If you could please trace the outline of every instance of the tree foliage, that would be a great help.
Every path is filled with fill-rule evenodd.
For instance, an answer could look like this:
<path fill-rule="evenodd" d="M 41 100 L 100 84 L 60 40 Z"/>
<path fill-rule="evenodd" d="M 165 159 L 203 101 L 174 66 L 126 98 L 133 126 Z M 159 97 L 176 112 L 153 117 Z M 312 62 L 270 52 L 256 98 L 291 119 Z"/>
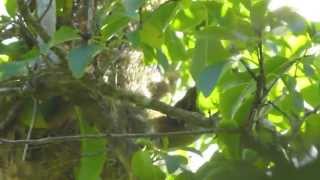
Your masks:
<path fill-rule="evenodd" d="M 20 178 L 41 179 L 48 177 L 55 179 L 175 179 L 179 180 L 204 179 L 315 179 L 320 166 L 318 157 L 320 130 L 320 64 L 318 48 L 320 27 L 318 23 L 308 21 L 286 6 L 271 12 L 268 8 L 269 0 L 214 0 L 210 1 L 194 0 L 111 0 L 107 1 L 93 0 L 84 1 L 49 0 L 42 14 L 37 13 L 40 1 L 8 0 L 3 2 L 9 15 L 0 16 L 0 105 L 2 110 L 0 114 L 0 143 L 1 161 L 5 162 L 0 171 L 4 178 L 10 179 L 12 174 Z M 157 67 L 166 84 L 158 83 L 152 95 L 165 89 L 166 95 L 160 100 L 130 89 L 133 83 L 140 84 L 128 72 L 133 69 L 134 62 L 128 52 L 143 52 L 143 64 L 139 64 L 139 68 Z M 184 121 L 182 131 L 151 132 L 152 120 L 147 114 L 146 109 L 159 111 L 167 116 Z M 187 89 L 194 85 L 198 91 L 197 104 L 199 112 L 184 111 L 182 106 L 172 106 L 169 99 L 179 92 Z M 201 156 L 213 144 L 218 145 L 218 151 L 198 169 L 191 171 L 188 153 L 192 152 Z M 50 8 L 55 8 L 56 28 L 52 35 L 42 24 Z M 171 148 L 174 139 L 180 142 L 184 139 L 197 139 L 195 143 Z M 54 143 L 49 143 L 51 135 L 65 137 Z M 36 172 L 43 162 L 46 167 L 36 175 L 29 175 Z M 82 137 L 88 134 L 97 134 L 102 136 Z M 26 169 L 18 176 L 17 168 Z M 79 138 L 67 138 L 78 133 Z"/>

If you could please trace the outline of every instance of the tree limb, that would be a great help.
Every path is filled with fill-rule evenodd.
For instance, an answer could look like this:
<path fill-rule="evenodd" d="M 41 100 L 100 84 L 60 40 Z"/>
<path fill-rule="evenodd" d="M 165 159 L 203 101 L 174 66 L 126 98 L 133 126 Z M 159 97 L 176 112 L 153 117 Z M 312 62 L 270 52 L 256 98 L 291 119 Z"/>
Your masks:
<path fill-rule="evenodd" d="M 150 133 L 107 133 L 95 134 L 79 135 L 61 136 L 53 137 L 49 137 L 34 139 L 30 139 L 12 140 L 8 139 L 0 138 L 0 145 L 8 144 L 9 145 L 23 145 L 28 144 L 37 145 L 42 144 L 59 143 L 64 142 L 79 141 L 85 139 L 93 139 L 114 138 L 143 138 L 141 137 L 148 138 L 156 138 L 166 136 L 176 136 L 191 135 L 195 135 L 208 134 L 222 132 L 233 133 L 237 133 L 240 131 L 237 129 L 222 129 L 214 128 L 212 129 L 199 130 L 189 131 L 180 131 L 172 132 Z"/>
<path fill-rule="evenodd" d="M 50 37 L 46 31 L 41 25 L 38 21 L 36 21 L 34 17 L 31 14 L 27 5 L 24 0 L 17 0 L 19 12 L 24 19 L 26 23 L 27 24 L 34 29 L 34 30 L 45 43 L 49 42 L 50 38 Z M 63 63 L 65 63 L 67 62 L 66 58 L 67 56 L 66 52 L 62 49 L 57 47 L 52 47 L 52 49 L 57 56 L 61 59 Z"/>
<path fill-rule="evenodd" d="M 188 123 L 196 125 L 203 127 L 213 127 L 214 124 L 213 121 L 217 121 L 217 119 L 212 119 L 204 117 L 202 114 L 195 112 L 191 112 L 180 108 L 174 107 L 160 101 L 154 99 L 148 98 L 142 95 L 135 93 L 122 89 L 116 88 L 109 85 L 103 85 L 105 86 L 98 88 L 102 90 L 102 94 L 124 101 L 127 101 L 137 105 L 141 107 L 150 109 L 158 111 L 171 117 L 173 117 L 184 120 Z"/>

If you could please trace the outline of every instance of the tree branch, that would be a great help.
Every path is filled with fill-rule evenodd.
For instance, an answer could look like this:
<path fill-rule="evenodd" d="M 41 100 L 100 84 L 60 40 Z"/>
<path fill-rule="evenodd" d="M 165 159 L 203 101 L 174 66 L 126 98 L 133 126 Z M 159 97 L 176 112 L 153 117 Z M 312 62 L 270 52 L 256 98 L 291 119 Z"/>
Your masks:
<path fill-rule="evenodd" d="M 247 123 L 245 123 L 245 127 L 248 131 L 249 132 L 251 131 L 256 122 L 257 116 L 259 114 L 262 107 L 263 102 L 264 102 L 266 90 L 266 82 L 264 64 L 264 60 L 262 42 L 262 36 L 260 32 L 259 34 L 260 40 L 259 40 L 257 49 L 257 53 L 259 65 L 259 74 L 260 75 L 256 76 L 255 82 L 256 80 L 256 93 L 255 98 L 252 104 L 251 110 L 250 110 L 248 118 Z"/>
<path fill-rule="evenodd" d="M 11 108 L 8 113 L 6 117 L 3 121 L 0 122 L 0 130 L 1 132 L 6 130 L 6 128 L 12 124 L 17 117 L 18 114 L 19 116 L 19 111 L 20 111 L 22 104 L 22 100 L 21 102 L 20 100 L 16 102 Z"/>
<path fill-rule="evenodd" d="M 202 114 L 195 112 L 191 112 L 180 108 L 174 107 L 160 101 L 154 99 L 148 98 L 142 95 L 138 94 L 125 90 L 113 87 L 109 85 L 106 84 L 102 86 L 104 87 L 99 87 L 104 95 L 110 96 L 117 99 L 130 102 L 144 108 L 147 108 L 158 111 L 167 115 L 171 117 L 174 117 L 179 119 L 184 120 L 188 123 L 196 125 L 203 127 L 213 127 L 214 123 L 212 122 L 217 120 L 218 119 L 212 119 L 204 117 Z"/>
<path fill-rule="evenodd" d="M 31 121 L 29 127 L 29 129 L 27 135 L 26 140 L 30 140 L 32 132 L 35 122 L 38 109 L 38 103 L 36 99 L 34 97 L 33 102 L 33 109 Z M 22 161 L 25 161 L 26 159 L 28 149 L 29 145 L 30 144 L 26 143 L 24 148 L 22 157 Z"/>
<path fill-rule="evenodd" d="M 240 59 L 240 61 L 250 75 L 255 81 L 258 81 L 258 78 L 249 66 L 243 59 Z"/>
<path fill-rule="evenodd" d="M 34 17 L 31 14 L 27 5 L 24 0 L 17 0 L 19 12 L 24 19 L 26 23 L 27 24 L 34 29 L 35 33 L 36 31 L 37 33 L 44 42 L 49 42 L 50 38 L 50 37 L 46 31 L 41 25 L 38 21 L 36 21 Z M 57 56 L 61 59 L 63 63 L 67 63 L 67 58 L 66 60 L 67 55 L 64 51 L 63 49 L 56 47 L 52 47 L 52 49 Z"/>
<path fill-rule="evenodd" d="M 77 135 L 63 136 L 53 137 L 49 137 L 34 139 L 30 139 L 12 140 L 8 139 L 0 138 L 0 145 L 8 144 L 9 145 L 22 145 L 29 144 L 36 145 L 43 144 L 60 143 L 65 142 L 78 141 L 86 139 L 93 139 L 114 138 L 156 138 L 166 136 L 174 136 L 195 135 L 208 134 L 222 132 L 233 133 L 237 133 L 240 131 L 237 129 L 220 129 L 215 128 L 211 129 L 200 130 L 188 131 L 184 131 L 153 133 L 105 133 L 97 134 Z"/>

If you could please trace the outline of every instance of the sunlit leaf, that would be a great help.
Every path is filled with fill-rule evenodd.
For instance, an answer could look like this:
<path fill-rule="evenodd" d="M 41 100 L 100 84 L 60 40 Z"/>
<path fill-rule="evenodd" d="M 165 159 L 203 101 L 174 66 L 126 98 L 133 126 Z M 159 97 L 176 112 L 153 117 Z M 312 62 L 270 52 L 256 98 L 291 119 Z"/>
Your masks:
<path fill-rule="evenodd" d="M 76 179 L 79 180 L 89 180 L 87 179 L 97 180 L 101 179 L 100 175 L 102 172 L 104 164 L 106 160 L 106 153 L 105 149 L 106 145 L 106 140 L 104 139 L 85 139 L 81 141 L 81 152 L 83 155 L 81 158 L 80 162 L 80 166 L 77 174 L 76 175 Z M 86 116 L 83 115 L 80 108 L 76 106 L 75 110 L 79 121 L 80 131 L 81 135 L 90 134 L 96 134 L 100 132 L 93 126 L 89 125 L 88 120 L 84 119 Z"/>
<path fill-rule="evenodd" d="M 218 40 L 230 40 L 235 39 L 235 37 L 233 33 L 228 29 L 223 27 L 213 26 L 208 26 L 201 31 L 196 33 L 196 36 L 199 38 L 208 38 L 210 39 L 214 37 Z"/>
<path fill-rule="evenodd" d="M 131 165 L 133 173 L 139 180 L 151 180 L 149 179 L 156 180 L 161 180 L 165 179 L 165 175 L 160 169 L 160 168 L 154 165 L 153 164 L 149 153 L 145 151 L 137 151 L 133 156 Z"/>
<path fill-rule="evenodd" d="M 179 11 L 176 17 L 173 21 L 172 25 L 173 29 L 181 31 L 186 31 L 191 30 L 194 28 L 204 20 L 207 18 L 207 9 L 204 4 L 203 2 L 196 1 L 192 1 L 191 3 L 190 1 L 189 7 Z"/>
<path fill-rule="evenodd" d="M 139 32 L 140 37 L 141 41 L 152 47 L 156 48 L 160 48 L 161 46 L 164 42 L 164 34 L 165 30 L 174 16 L 175 16 L 177 9 L 177 2 L 173 1 L 164 4 L 154 11 L 145 21 L 143 25 L 141 30 Z"/>
<path fill-rule="evenodd" d="M 189 171 L 185 170 L 183 172 L 176 177 L 175 176 L 175 180 L 192 180 L 196 179 L 195 175 L 193 175 L 195 174 Z"/>
<path fill-rule="evenodd" d="M 4 45 L 0 43 L 0 54 L 7 54 L 5 55 L 9 56 L 9 60 L 11 60 L 15 61 L 19 59 L 24 59 L 23 57 L 25 53 L 26 52 L 28 51 L 28 47 L 26 45 L 23 41 L 14 41 L 9 44 L 5 45 Z"/>
<path fill-rule="evenodd" d="M 35 59 L 28 59 L 30 60 L 18 61 L 11 62 L 5 63 L 1 63 L 0 66 L 0 79 L 2 80 L 7 79 L 12 77 L 26 74 L 28 72 L 27 69 L 28 64 L 31 64 L 35 62 L 37 60 Z"/>
<path fill-rule="evenodd" d="M 149 64 L 150 64 L 154 63 L 157 58 L 159 58 L 158 54 L 159 55 L 156 51 L 155 53 L 155 49 L 147 45 L 143 44 L 141 44 L 141 46 L 144 56 L 144 63 Z M 157 59 L 160 60 L 159 64 L 161 61 L 162 59 Z M 163 53 L 160 57 L 163 55 L 164 55 Z"/>
<path fill-rule="evenodd" d="M 227 90 L 220 94 L 220 107 L 221 113 L 224 119 L 233 121 L 235 120 L 234 118 L 239 109 L 244 103 L 246 100 L 252 96 L 255 89 L 254 83 L 247 83 L 249 84 L 245 84 L 234 87 Z"/>
<path fill-rule="evenodd" d="M 104 38 L 108 40 L 116 33 L 123 29 L 123 28 L 127 26 L 130 19 L 123 13 L 125 12 L 118 11 L 120 12 L 115 12 L 115 13 L 105 18 L 103 24 L 101 28 L 101 33 Z"/>
<path fill-rule="evenodd" d="M 241 157 L 240 139 L 240 135 L 239 134 L 235 134 L 221 133 L 218 138 L 218 143 L 221 148 L 221 149 L 225 155 L 228 159 L 240 159 Z"/>
<path fill-rule="evenodd" d="M 306 126 L 305 137 L 308 143 L 313 144 L 315 143 L 318 144 L 320 143 L 320 130 L 319 132 L 320 126 L 320 116 L 316 114 L 314 114 L 310 116 L 305 120 L 306 122 Z"/>
<path fill-rule="evenodd" d="M 186 60 L 187 56 L 187 52 L 186 51 L 183 43 L 177 36 L 174 31 L 168 29 L 165 34 L 165 43 L 168 49 L 168 52 L 171 60 L 175 61 L 182 60 Z"/>
<path fill-rule="evenodd" d="M 268 5 L 268 1 L 266 0 L 261 0 L 254 2 L 252 5 L 251 11 L 250 15 L 253 26 L 255 29 L 255 31 L 260 32 L 262 31 L 265 25 L 265 18 L 267 10 Z"/>
<path fill-rule="evenodd" d="M 62 26 L 54 33 L 52 38 L 49 44 L 51 47 L 62 43 L 65 42 L 79 39 L 81 38 L 78 31 L 70 27 L 66 26 Z"/>
<path fill-rule="evenodd" d="M 196 178 L 194 179 L 203 179 L 207 180 L 211 179 L 228 180 L 240 180 L 244 179 L 251 180 L 265 180 L 269 179 L 267 175 L 261 170 L 257 167 L 252 164 L 251 164 L 246 161 L 241 161 L 219 158 L 221 159 L 213 158 L 212 160 L 207 162 L 206 164 L 202 166 L 198 172 L 196 174 Z"/>
<path fill-rule="evenodd" d="M 319 86 L 318 84 L 315 84 L 308 86 L 302 89 L 301 92 L 302 95 L 305 101 L 309 104 L 314 107 L 318 107 L 316 106 L 320 105 L 320 93 Z"/>
<path fill-rule="evenodd" d="M 17 1 L 15 0 L 3 0 L 3 2 L 9 15 L 12 17 L 14 17 L 16 15 L 17 5 Z"/>
<path fill-rule="evenodd" d="M 150 23 L 146 23 L 142 26 L 144 27 L 139 31 L 139 36 L 141 40 L 141 41 L 150 46 L 154 48 L 160 48 L 161 46 L 164 42 L 164 35 L 162 31 L 152 24 Z"/>

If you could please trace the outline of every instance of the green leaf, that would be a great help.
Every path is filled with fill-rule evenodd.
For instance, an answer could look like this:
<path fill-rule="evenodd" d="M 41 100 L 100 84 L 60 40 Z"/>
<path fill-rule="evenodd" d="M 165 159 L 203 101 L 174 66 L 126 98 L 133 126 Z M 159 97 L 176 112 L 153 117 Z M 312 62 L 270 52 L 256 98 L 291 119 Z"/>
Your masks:
<path fill-rule="evenodd" d="M 247 114 L 248 109 L 251 105 L 250 102 L 256 88 L 255 83 L 247 72 L 237 72 L 232 70 L 232 67 L 226 66 L 226 67 L 220 78 L 217 86 L 219 91 L 219 105 L 221 114 L 224 121 L 230 121 L 240 123 L 246 119 L 245 117 Z"/>
<path fill-rule="evenodd" d="M 85 69 L 90 63 L 94 56 L 98 54 L 103 48 L 102 46 L 96 44 L 93 44 L 89 45 L 85 45 L 71 50 L 68 55 L 68 60 L 69 66 L 71 70 L 74 77 L 76 78 L 80 78 L 84 75 Z"/>
<path fill-rule="evenodd" d="M 144 23 L 142 28 L 139 32 L 139 36 L 141 41 L 142 42 L 154 48 L 161 48 L 161 46 L 164 42 L 164 36 L 161 30 L 162 29 L 159 29 L 151 23 Z"/>
<path fill-rule="evenodd" d="M 302 96 L 299 92 L 295 91 L 292 95 L 293 100 L 294 104 L 293 105 L 297 108 L 295 109 L 300 110 L 297 112 L 302 112 L 304 108 L 304 101 Z"/>
<path fill-rule="evenodd" d="M 196 80 L 195 78 L 197 88 L 201 91 L 203 92 L 204 96 L 208 97 L 211 93 L 213 90 L 219 78 L 221 73 L 224 66 L 224 63 L 218 63 L 220 64 L 215 64 L 208 67 L 203 70 L 200 74 Z"/>
<path fill-rule="evenodd" d="M 319 44 L 320 42 L 320 32 L 316 32 L 312 37 L 312 41 Z"/>
<path fill-rule="evenodd" d="M 268 5 L 268 1 L 266 0 L 259 0 L 252 4 L 252 6 L 250 15 L 252 23 L 254 28 L 257 32 L 261 32 L 264 28 L 265 24 L 265 18 L 267 10 Z"/>
<path fill-rule="evenodd" d="M 214 34 L 212 37 L 208 38 L 198 37 L 197 40 L 191 65 L 191 67 L 190 71 L 194 79 L 198 79 L 202 71 L 206 68 L 211 65 L 217 64 L 225 62 L 228 57 L 229 57 L 229 53 L 228 51 L 224 49 L 221 42 L 214 37 Z"/>
<path fill-rule="evenodd" d="M 34 100 L 33 102 L 31 98 L 26 101 L 25 101 L 24 105 L 22 109 L 21 115 L 19 117 L 19 121 L 25 126 L 29 128 L 32 120 L 33 112 L 33 106 Z M 47 123 L 45 120 L 43 115 L 41 111 L 39 111 L 39 107 L 35 118 L 33 129 L 34 128 L 47 128 Z M 39 104 L 38 106 L 40 106 Z"/>
<path fill-rule="evenodd" d="M 320 116 L 317 114 L 313 114 L 305 119 L 306 124 L 306 128 L 305 135 L 307 142 L 311 144 L 319 144 L 320 142 L 320 130 L 319 132 L 320 126 Z"/>
<path fill-rule="evenodd" d="M 134 32 L 130 32 L 126 34 L 126 36 L 130 42 L 131 42 L 133 47 L 139 47 L 140 43 L 140 41 L 139 32 L 137 31 L 132 31 Z"/>
<path fill-rule="evenodd" d="M 313 84 L 311 85 L 306 87 L 301 90 L 301 93 L 305 101 L 312 106 L 315 107 L 319 105 L 320 105 L 320 94 L 319 85 L 317 84 Z"/>
<path fill-rule="evenodd" d="M 197 175 L 195 179 L 208 180 L 245 180 L 243 179 L 250 180 L 265 180 L 270 179 L 265 173 L 265 172 L 254 165 L 245 161 L 244 161 L 225 159 L 219 158 L 221 159 L 213 159 L 205 164 L 197 171 L 196 175 Z"/>
<path fill-rule="evenodd" d="M 30 63 L 34 63 L 36 59 L 28 59 L 30 60 L 18 61 L 17 61 L 5 63 L 0 64 L 0 79 L 3 80 L 16 76 L 23 75 L 27 73 L 27 65 Z"/>
<path fill-rule="evenodd" d="M 133 156 L 131 165 L 133 174 L 140 180 L 161 180 L 165 179 L 165 175 L 157 166 L 153 165 L 152 161 L 148 152 L 144 151 L 137 151 Z"/>
<path fill-rule="evenodd" d="M 76 176 L 76 180 L 99 180 L 101 179 L 100 175 L 102 172 L 104 164 L 106 160 L 106 153 L 105 149 L 106 145 L 106 140 L 104 139 L 86 139 L 81 141 L 81 152 L 84 156 L 81 157 L 79 170 Z M 92 134 L 96 134 L 100 132 L 94 127 L 89 125 L 88 120 L 84 119 L 85 116 L 82 113 L 80 108 L 76 106 L 75 110 L 79 121 L 80 131 L 81 135 Z"/>
<path fill-rule="evenodd" d="M 186 8 L 178 12 L 175 19 L 173 20 L 172 27 L 173 29 L 181 31 L 186 31 L 191 30 L 197 26 L 199 24 L 204 21 L 207 17 L 207 9 L 204 3 L 205 2 L 192 1 L 188 8 Z"/>
<path fill-rule="evenodd" d="M 245 85 L 249 83 L 252 79 L 249 74 L 250 73 L 244 72 L 237 72 L 233 70 L 231 65 L 230 64 L 226 64 L 224 70 L 220 75 L 221 77 L 218 82 L 219 90 L 222 93 L 229 89 L 243 85 Z"/>
<path fill-rule="evenodd" d="M 249 11 L 251 8 L 252 2 L 250 1 L 252 0 L 240 0 L 240 1 Z"/>
<path fill-rule="evenodd" d="M 240 136 L 239 134 L 221 133 L 218 138 L 218 143 L 222 150 L 224 155 L 229 159 L 232 159 L 237 160 L 241 159 L 241 153 L 240 140 Z"/>
<path fill-rule="evenodd" d="M 276 56 L 271 58 L 266 61 L 265 66 L 265 71 L 267 76 L 276 76 L 283 73 L 284 70 L 287 65 L 285 64 L 290 61 L 284 57 L 278 56 Z"/>
<path fill-rule="evenodd" d="M 175 176 L 175 180 L 194 180 L 196 179 L 195 174 L 189 171 L 185 170 L 183 170 L 183 172 L 176 177 Z"/>
<path fill-rule="evenodd" d="M 57 12 L 56 12 L 58 16 L 64 16 L 64 18 L 68 19 L 69 18 L 71 18 L 72 9 L 73 5 L 73 2 L 69 0 L 56 0 L 56 6 Z M 69 16 L 71 17 L 66 18 L 65 16 Z"/>
<path fill-rule="evenodd" d="M 284 82 L 286 87 L 290 93 L 294 93 L 296 90 L 297 81 L 296 78 L 293 77 L 288 75 L 283 75 L 282 79 Z"/>
<path fill-rule="evenodd" d="M 283 111 L 290 115 L 299 115 L 299 113 L 303 112 L 304 109 L 303 98 L 301 94 L 295 91 L 291 93 L 290 93 L 283 98 L 279 103 L 277 103 L 279 108 Z M 296 122 L 291 122 L 294 123 Z M 288 106 L 289 105 L 291 106 Z"/>
<path fill-rule="evenodd" d="M 234 115 L 233 116 L 233 121 L 237 122 L 237 124 L 241 127 L 247 123 L 247 119 L 251 110 L 254 99 L 252 96 L 250 97 L 240 98 L 234 103 L 237 104 L 234 109 L 236 110 Z M 242 96 L 248 96 L 247 93 L 243 93 L 246 94 Z M 251 93 L 253 93 L 252 91 Z"/>
<path fill-rule="evenodd" d="M 142 52 L 143 50 L 144 59 L 144 63 L 149 64 L 150 64 L 154 63 L 157 58 L 158 53 L 154 51 L 156 50 L 155 49 L 147 45 L 143 44 L 141 44 Z"/>
<path fill-rule="evenodd" d="M 239 110 L 242 105 L 252 96 L 254 91 L 255 91 L 255 86 L 254 82 L 253 82 L 241 85 L 229 89 L 225 91 L 220 93 L 220 108 L 222 116 L 225 121 L 236 121 L 235 116 Z"/>
<path fill-rule="evenodd" d="M 139 9 L 141 5 L 146 1 L 144 0 L 122 0 L 123 2 L 123 4 L 126 10 L 126 15 L 131 18 L 137 20 L 139 19 L 138 9 Z"/>
<path fill-rule="evenodd" d="M 11 17 L 14 17 L 16 15 L 17 5 L 17 1 L 15 0 L 3 0 L 5 6 L 8 13 Z"/>
<path fill-rule="evenodd" d="M 164 157 L 164 161 L 165 159 L 167 169 L 170 174 L 174 173 L 181 165 L 184 165 L 188 163 L 188 158 L 187 160 L 184 156 L 178 155 L 167 155 Z"/>
<path fill-rule="evenodd" d="M 181 0 L 181 3 L 184 8 L 189 8 L 192 2 L 192 0 Z"/>
<path fill-rule="evenodd" d="M 78 31 L 68 26 L 62 26 L 54 33 L 52 38 L 49 44 L 49 47 L 55 46 L 62 43 L 69 41 L 81 39 L 80 35 L 79 35 Z"/>
<path fill-rule="evenodd" d="M 161 46 L 164 42 L 164 33 L 167 27 L 172 19 L 175 15 L 177 10 L 177 2 L 173 1 L 172 1 L 165 3 L 153 12 L 151 14 L 144 22 L 142 26 L 142 28 L 139 32 L 140 37 L 141 41 L 150 46 L 156 48 L 160 48 Z"/>
<path fill-rule="evenodd" d="M 172 1 L 170 1 L 163 4 L 158 8 L 152 12 L 150 16 L 146 18 L 145 22 L 153 24 L 156 28 L 163 32 L 167 27 L 176 14 L 176 13 L 178 10 L 178 2 Z"/>
<path fill-rule="evenodd" d="M 177 36 L 175 32 L 169 29 L 167 29 L 165 36 L 165 43 L 167 47 L 169 56 L 172 61 L 186 60 L 187 56 L 187 53 L 184 45 L 182 41 Z"/>
<path fill-rule="evenodd" d="M 168 70 L 170 65 L 169 64 L 168 60 L 164 54 L 159 50 L 157 50 L 157 60 L 158 62 L 162 67 L 165 71 Z"/>
<path fill-rule="evenodd" d="M 130 21 L 129 17 L 124 14 L 124 12 L 121 11 L 117 12 L 113 12 L 115 13 L 111 15 L 106 17 L 101 28 L 101 33 L 104 38 L 108 40 L 116 33 L 128 25 L 129 19 Z"/>
<path fill-rule="evenodd" d="M 4 44 L 0 43 L 0 54 L 4 54 L 10 57 L 9 60 L 14 61 L 16 61 L 18 59 L 26 59 L 24 58 L 23 57 L 24 53 L 28 51 L 29 50 L 28 47 L 25 42 L 21 41 L 17 41 L 6 45 L 2 45 Z"/>
<path fill-rule="evenodd" d="M 315 73 L 315 72 L 313 68 L 310 64 L 306 63 L 303 63 L 303 67 L 304 73 L 306 76 L 311 77 L 316 74 Z"/>
<path fill-rule="evenodd" d="M 254 162 L 259 157 L 257 152 L 251 149 L 244 149 L 242 152 L 242 159 L 249 162 Z"/>
<path fill-rule="evenodd" d="M 208 26 L 201 31 L 196 33 L 196 36 L 199 38 L 209 38 L 209 39 L 213 37 L 213 36 L 218 40 L 233 40 L 235 37 L 233 33 L 231 31 L 224 27 L 212 26 Z"/>

